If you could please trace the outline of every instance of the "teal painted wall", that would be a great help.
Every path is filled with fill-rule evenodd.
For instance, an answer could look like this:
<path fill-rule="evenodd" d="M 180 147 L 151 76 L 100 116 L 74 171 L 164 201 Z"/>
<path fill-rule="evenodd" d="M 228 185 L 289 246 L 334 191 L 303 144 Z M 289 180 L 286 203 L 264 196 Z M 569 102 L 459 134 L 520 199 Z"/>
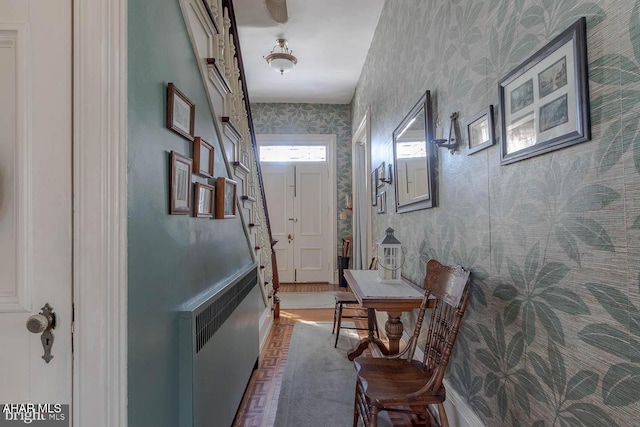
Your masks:
<path fill-rule="evenodd" d="M 338 219 L 345 206 L 345 197 L 351 193 L 351 105 L 331 104 L 277 103 L 253 103 L 251 107 L 253 121 L 256 134 L 336 134 L 336 152 L 337 211 L 337 237 L 338 247 L 335 252 L 337 256 L 342 243 L 342 239 L 352 234 L 351 216 L 350 211 L 346 220 Z"/>
<path fill-rule="evenodd" d="M 446 117 L 459 110 L 462 121 L 498 102 L 498 80 L 583 15 L 587 17 L 592 137 L 591 141 L 502 167 L 498 145 L 468 157 L 466 140 L 457 154 L 439 150 L 439 207 L 400 215 L 393 212 L 394 196 L 389 191 L 388 214 L 375 216 L 376 236 L 391 225 L 409 254 L 402 273 L 417 283 L 423 279 L 426 261 L 432 257 L 450 264 L 459 263 L 473 271 L 473 294 L 448 372 L 452 385 L 488 426 L 636 426 L 640 417 L 640 80 L 640 1 L 512 0 L 409 0 L 386 2 L 352 104 L 354 129 L 370 107 L 374 165 L 392 160 L 390 141 L 393 130 L 427 89 L 435 99 L 434 116 Z"/>
<path fill-rule="evenodd" d="M 222 285 L 225 279 L 252 265 L 253 261 L 240 219 L 214 220 L 181 215 L 168 215 L 169 191 L 169 152 L 174 151 L 192 157 L 192 143 L 164 126 L 166 84 L 171 81 L 196 104 L 195 133 L 215 146 L 215 176 L 227 176 L 207 99 L 177 0 L 146 1 L 130 0 L 128 10 L 128 304 L 128 342 L 129 426 L 175 427 L 178 423 L 178 330 L 176 312 L 180 305 L 200 293 Z M 230 381 L 241 381 L 231 365 L 227 377 L 214 379 L 220 384 Z M 236 349 L 233 343 L 223 349 L 232 354 Z M 235 412 L 230 402 L 216 402 Z M 194 175 L 193 181 L 207 182 L 206 178 Z M 248 298 L 261 298 L 254 291 Z"/>

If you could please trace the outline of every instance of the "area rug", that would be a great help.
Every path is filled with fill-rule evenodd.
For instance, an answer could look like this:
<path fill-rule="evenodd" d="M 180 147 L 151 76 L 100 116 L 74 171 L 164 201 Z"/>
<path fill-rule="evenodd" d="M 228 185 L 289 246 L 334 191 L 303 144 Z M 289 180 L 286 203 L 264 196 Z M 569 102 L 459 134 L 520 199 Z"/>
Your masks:
<path fill-rule="evenodd" d="M 280 309 L 314 309 L 319 308 L 324 309 L 329 308 L 333 309 L 335 305 L 335 301 L 334 292 L 281 292 L 277 294 L 280 299 Z"/>
<path fill-rule="evenodd" d="M 356 330 L 341 330 L 337 348 L 333 348 L 335 336 L 331 334 L 332 323 L 316 322 L 297 322 L 294 327 L 290 343 L 286 365 L 283 377 L 274 427 L 300 427 L 309 426 L 352 427 L 355 384 L 355 367 L 347 358 L 347 352 L 357 344 L 358 340 Z"/>

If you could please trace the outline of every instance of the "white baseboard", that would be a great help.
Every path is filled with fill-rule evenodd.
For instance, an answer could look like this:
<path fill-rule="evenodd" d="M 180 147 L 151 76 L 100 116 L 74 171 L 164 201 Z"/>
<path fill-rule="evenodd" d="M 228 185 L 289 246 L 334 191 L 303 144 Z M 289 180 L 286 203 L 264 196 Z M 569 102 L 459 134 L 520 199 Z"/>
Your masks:
<path fill-rule="evenodd" d="M 259 348 L 260 354 L 264 346 L 269 335 L 271 328 L 273 324 L 273 316 L 272 311 L 270 307 L 265 307 L 265 308 L 260 315 L 259 322 Z"/>

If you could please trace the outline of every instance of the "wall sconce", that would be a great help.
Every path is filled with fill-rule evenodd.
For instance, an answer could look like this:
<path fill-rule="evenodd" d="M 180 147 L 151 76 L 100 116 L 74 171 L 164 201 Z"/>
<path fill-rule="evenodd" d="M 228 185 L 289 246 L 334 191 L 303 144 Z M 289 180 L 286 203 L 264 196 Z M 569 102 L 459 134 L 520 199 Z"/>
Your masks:
<path fill-rule="evenodd" d="M 459 113 L 455 112 L 450 115 L 450 126 L 448 135 L 448 139 L 446 138 L 440 138 L 430 141 L 437 146 L 449 149 L 452 155 L 458 148 L 460 139 L 459 134 L 459 130 L 457 121 Z"/>
<path fill-rule="evenodd" d="M 352 210 L 353 208 L 353 201 L 352 194 L 346 194 L 345 197 L 345 209 L 348 210 Z"/>
<path fill-rule="evenodd" d="M 379 181 L 385 184 L 390 184 L 393 182 L 392 165 L 393 164 L 389 164 L 388 167 L 388 175 L 385 175 L 385 171 L 383 168 L 381 171 L 381 176 L 379 176 Z"/>

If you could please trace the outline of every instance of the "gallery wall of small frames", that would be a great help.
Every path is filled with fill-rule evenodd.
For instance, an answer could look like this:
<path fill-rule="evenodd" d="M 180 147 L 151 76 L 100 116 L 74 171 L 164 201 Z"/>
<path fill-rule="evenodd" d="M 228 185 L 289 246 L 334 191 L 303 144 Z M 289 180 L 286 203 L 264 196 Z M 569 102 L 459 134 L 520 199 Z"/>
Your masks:
<path fill-rule="evenodd" d="M 214 177 L 214 159 L 215 149 L 212 144 L 194 134 L 195 126 L 195 104 L 172 83 L 167 83 L 166 127 L 192 142 L 192 159 L 184 154 L 172 151 L 169 156 L 170 161 L 169 174 L 170 193 L 169 210 L 169 215 L 191 215 L 197 218 L 210 218 L 221 219 L 232 218 L 236 217 L 237 182 L 225 177 Z M 208 182 L 192 182 L 192 175 L 204 177 Z"/>

